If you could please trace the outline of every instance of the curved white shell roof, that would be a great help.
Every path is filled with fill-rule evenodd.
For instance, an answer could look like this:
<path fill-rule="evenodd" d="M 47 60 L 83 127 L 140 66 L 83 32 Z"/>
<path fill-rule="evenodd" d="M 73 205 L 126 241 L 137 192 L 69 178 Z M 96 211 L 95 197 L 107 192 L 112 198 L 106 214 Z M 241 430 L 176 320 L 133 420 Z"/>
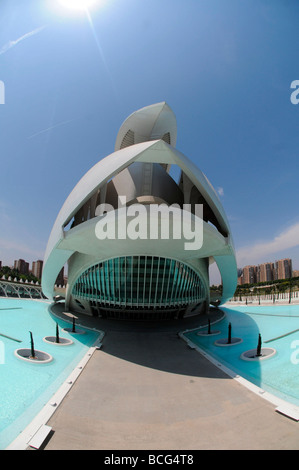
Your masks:
<path fill-rule="evenodd" d="M 215 191 L 206 177 L 186 156 L 161 139 L 161 134 L 159 140 L 147 140 L 116 151 L 100 161 L 89 170 L 81 179 L 67 198 L 58 215 L 49 238 L 44 261 L 42 281 L 42 287 L 45 295 L 51 299 L 54 294 L 54 286 L 57 275 L 72 254 L 79 251 L 84 254 L 89 255 L 93 237 L 95 237 L 93 225 L 97 218 L 84 222 L 80 226 L 65 232 L 64 227 L 88 199 L 107 183 L 112 177 L 134 162 L 145 162 L 167 164 L 177 164 L 195 187 L 199 189 L 209 206 L 213 211 L 222 230 L 227 236 L 221 235 L 213 226 L 206 227 L 206 234 L 210 234 L 204 239 L 203 248 L 195 254 L 198 259 L 205 258 L 215 259 L 222 277 L 223 288 L 222 303 L 229 299 L 235 292 L 237 277 L 237 270 L 234 249 L 228 221 L 220 201 Z M 121 127 L 117 138 L 116 148 L 121 141 L 128 128 L 133 129 L 145 138 L 153 137 L 158 130 L 163 134 L 166 129 L 176 137 L 176 125 L 173 113 L 165 103 L 159 103 L 132 114 Z M 138 124 L 137 114 L 150 116 L 147 123 Z M 138 248 L 138 240 L 134 240 L 134 250 Z M 78 232 L 86 233 L 78 238 Z M 210 231 L 214 229 L 215 235 Z"/>
<path fill-rule="evenodd" d="M 115 145 L 115 151 L 120 150 L 123 146 L 124 138 L 130 130 L 134 137 L 133 144 L 161 139 L 169 133 L 169 142 L 174 148 L 176 144 L 177 130 L 176 118 L 171 108 L 164 102 L 154 104 L 143 108 L 131 114 L 123 123 L 118 133 Z"/>

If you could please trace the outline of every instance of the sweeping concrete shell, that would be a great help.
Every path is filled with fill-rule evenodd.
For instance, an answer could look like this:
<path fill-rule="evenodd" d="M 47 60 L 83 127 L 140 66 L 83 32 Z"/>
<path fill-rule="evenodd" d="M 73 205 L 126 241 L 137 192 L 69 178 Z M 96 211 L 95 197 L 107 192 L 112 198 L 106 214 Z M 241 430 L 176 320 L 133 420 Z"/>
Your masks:
<path fill-rule="evenodd" d="M 66 200 L 59 213 L 49 238 L 44 261 L 42 284 L 44 294 L 52 300 L 55 295 L 54 286 L 58 274 L 64 265 L 68 263 L 68 283 L 65 296 L 66 308 L 86 314 L 115 318 L 146 319 L 161 319 L 195 315 L 207 310 L 211 301 L 209 285 L 209 265 L 216 261 L 221 275 L 223 288 L 221 297 L 212 300 L 218 305 L 230 299 L 236 290 L 237 270 L 234 249 L 229 225 L 219 198 L 205 175 L 183 154 L 175 148 L 177 132 L 175 115 L 166 103 L 162 102 L 141 109 L 132 114 L 124 121 L 117 135 L 114 152 L 94 165 L 77 184 Z M 169 173 L 172 164 L 180 168 L 179 181 L 175 181 Z M 168 237 L 161 233 L 166 219 L 169 226 Z M 154 223 L 159 232 L 152 235 L 151 228 Z M 190 229 L 186 236 L 184 231 L 190 221 Z M 182 236 L 178 236 L 178 227 Z"/>

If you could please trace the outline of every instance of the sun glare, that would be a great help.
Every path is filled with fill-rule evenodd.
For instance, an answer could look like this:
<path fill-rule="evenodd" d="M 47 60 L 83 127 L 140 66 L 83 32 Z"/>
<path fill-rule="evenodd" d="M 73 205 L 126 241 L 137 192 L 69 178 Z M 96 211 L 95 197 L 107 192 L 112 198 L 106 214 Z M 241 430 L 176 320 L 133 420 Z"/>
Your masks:
<path fill-rule="evenodd" d="M 99 3 L 99 0 L 59 0 L 60 4 L 63 6 L 72 10 L 81 10 L 85 11 Z"/>

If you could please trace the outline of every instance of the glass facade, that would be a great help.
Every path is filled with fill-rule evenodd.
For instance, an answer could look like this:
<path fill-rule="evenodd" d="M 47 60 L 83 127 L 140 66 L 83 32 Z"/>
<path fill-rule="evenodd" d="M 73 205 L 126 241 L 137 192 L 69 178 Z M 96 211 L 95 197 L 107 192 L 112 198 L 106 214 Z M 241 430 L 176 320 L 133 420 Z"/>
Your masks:
<path fill-rule="evenodd" d="M 180 307 L 203 301 L 207 297 L 204 285 L 197 273 L 190 267 L 176 260 L 150 256 L 128 256 L 106 260 L 89 268 L 79 276 L 72 290 L 72 295 L 75 299 L 92 301 L 107 307 L 111 306 L 131 308 Z"/>

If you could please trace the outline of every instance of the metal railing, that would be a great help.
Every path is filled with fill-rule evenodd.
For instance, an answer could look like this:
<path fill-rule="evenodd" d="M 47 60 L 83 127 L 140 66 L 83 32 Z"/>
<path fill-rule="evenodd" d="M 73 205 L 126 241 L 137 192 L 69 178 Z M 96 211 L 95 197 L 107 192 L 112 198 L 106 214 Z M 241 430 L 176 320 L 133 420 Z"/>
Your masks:
<path fill-rule="evenodd" d="M 43 294 L 41 286 L 33 283 L 26 283 L 16 282 L 5 280 L 0 280 L 0 297 L 26 298 L 35 299 L 46 299 L 45 295 Z"/>
<path fill-rule="evenodd" d="M 242 302 L 247 303 L 252 302 L 256 303 L 265 302 L 272 302 L 274 303 L 278 301 L 282 301 L 292 303 L 292 301 L 299 303 L 299 290 L 293 291 L 280 292 L 265 294 L 259 294 L 261 295 L 251 293 L 247 294 L 239 294 L 234 296 L 230 301 L 231 303 L 236 302 Z"/>

